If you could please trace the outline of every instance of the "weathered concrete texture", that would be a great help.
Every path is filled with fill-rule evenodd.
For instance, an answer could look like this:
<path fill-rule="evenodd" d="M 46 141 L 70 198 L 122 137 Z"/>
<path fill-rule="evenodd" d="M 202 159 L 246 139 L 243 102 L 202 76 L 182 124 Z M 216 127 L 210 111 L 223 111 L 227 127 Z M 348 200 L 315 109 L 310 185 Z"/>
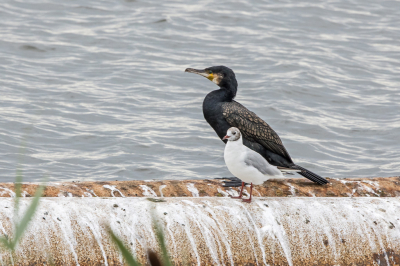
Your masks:
<path fill-rule="evenodd" d="M 208 197 L 213 196 L 222 197 L 230 195 L 237 195 L 238 188 L 222 188 L 223 180 L 214 180 L 175 180 L 153 181 L 120 181 L 98 182 L 71 182 L 49 183 L 45 191 L 44 197 L 149 197 L 163 196 L 166 197 Z M 313 197 L 400 197 L 400 177 L 389 177 L 387 178 L 374 178 L 328 179 L 331 183 L 321 186 L 302 178 L 294 179 L 272 180 L 267 181 L 263 185 L 255 186 L 254 192 L 253 196 L 270 197 L 283 197 L 290 196 Z M 0 183 L 0 197 L 11 197 L 14 193 L 14 183 Z M 23 186 L 23 196 L 32 196 L 38 185 L 26 182 Z"/>
<path fill-rule="evenodd" d="M 152 202 L 145 198 L 43 198 L 39 208 L 25 236 L 13 257 L 15 265 L 43 265 L 51 260 L 57 265 L 122 265 L 121 258 L 108 238 L 105 225 L 109 224 L 143 263 L 147 263 L 145 252 L 148 248 L 156 250 L 157 246 L 151 219 L 152 210 L 164 228 L 170 254 L 176 265 L 187 263 L 191 265 L 344 265 L 400 265 L 400 198 L 276 198 L 259 198 L 250 204 L 227 198 L 165 198 L 160 202 Z M 0 235 L 11 235 L 11 222 L 13 218 L 13 199 L 4 197 L 0 202 Z M 0 249 L 0 264 L 9 265 L 11 257 L 10 253 Z M 23 210 L 28 205 L 30 198 L 22 199 Z"/>

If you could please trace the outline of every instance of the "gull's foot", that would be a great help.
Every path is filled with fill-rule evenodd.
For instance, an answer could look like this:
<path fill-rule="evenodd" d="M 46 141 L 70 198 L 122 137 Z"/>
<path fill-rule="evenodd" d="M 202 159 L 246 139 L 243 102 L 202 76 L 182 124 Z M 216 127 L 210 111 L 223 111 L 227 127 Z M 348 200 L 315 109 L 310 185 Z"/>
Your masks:
<path fill-rule="evenodd" d="M 230 198 L 235 199 L 242 199 L 242 196 L 234 197 L 230 195 L 229 196 Z"/>
<path fill-rule="evenodd" d="M 251 199 L 252 201 L 251 197 L 250 199 L 242 199 L 242 203 L 243 202 L 251 203 Z"/>

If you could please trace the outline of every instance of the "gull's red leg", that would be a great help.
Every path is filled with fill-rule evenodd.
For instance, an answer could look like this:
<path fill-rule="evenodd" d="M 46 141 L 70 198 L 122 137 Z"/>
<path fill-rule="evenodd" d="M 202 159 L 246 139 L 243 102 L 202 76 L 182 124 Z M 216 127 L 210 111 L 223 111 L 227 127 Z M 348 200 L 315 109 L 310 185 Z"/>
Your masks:
<path fill-rule="evenodd" d="M 242 199 L 243 202 L 246 202 L 251 203 L 252 197 L 252 191 L 253 185 L 251 182 L 250 191 L 250 195 L 249 199 Z"/>
<path fill-rule="evenodd" d="M 244 184 L 246 183 L 242 182 L 240 193 L 238 197 L 234 197 L 230 196 L 231 198 L 236 199 L 241 199 L 242 197 L 242 193 L 244 188 Z"/>

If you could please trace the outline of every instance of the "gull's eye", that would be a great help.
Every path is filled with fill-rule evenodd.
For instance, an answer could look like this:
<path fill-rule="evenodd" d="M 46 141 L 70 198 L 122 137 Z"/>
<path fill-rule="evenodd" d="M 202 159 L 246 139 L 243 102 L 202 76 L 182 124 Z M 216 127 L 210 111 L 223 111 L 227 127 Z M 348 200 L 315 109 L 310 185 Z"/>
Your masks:
<path fill-rule="evenodd" d="M 212 74 L 213 73 L 210 69 L 209 72 L 209 74 Z"/>
<path fill-rule="evenodd" d="M 236 132 L 233 132 L 233 135 L 236 135 Z"/>

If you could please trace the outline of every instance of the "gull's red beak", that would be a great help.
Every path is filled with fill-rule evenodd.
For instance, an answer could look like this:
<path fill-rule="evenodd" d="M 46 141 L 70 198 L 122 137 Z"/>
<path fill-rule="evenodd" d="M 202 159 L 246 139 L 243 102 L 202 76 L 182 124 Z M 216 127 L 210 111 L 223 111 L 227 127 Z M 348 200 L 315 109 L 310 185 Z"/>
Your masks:
<path fill-rule="evenodd" d="M 222 140 L 225 140 L 229 138 L 229 136 L 227 135 L 225 136 L 224 136 Z"/>

